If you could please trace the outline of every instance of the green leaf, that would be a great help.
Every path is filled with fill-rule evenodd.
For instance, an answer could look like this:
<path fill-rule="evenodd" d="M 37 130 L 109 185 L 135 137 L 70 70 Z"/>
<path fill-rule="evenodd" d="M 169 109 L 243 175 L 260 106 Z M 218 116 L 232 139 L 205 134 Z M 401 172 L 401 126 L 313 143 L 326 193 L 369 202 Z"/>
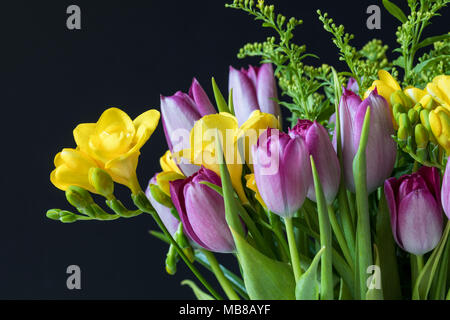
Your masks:
<path fill-rule="evenodd" d="M 376 287 L 371 288 L 370 287 L 366 293 L 366 300 L 383 300 L 383 288 L 381 284 L 381 288 L 377 289 Z M 374 246 L 375 258 L 375 265 L 379 267 L 380 269 L 380 263 L 378 251 L 378 250 L 375 244 Z M 375 285 L 377 280 L 375 276 L 373 276 L 371 285 Z"/>
<path fill-rule="evenodd" d="M 295 291 L 296 299 L 299 300 L 319 300 L 319 283 L 317 279 L 317 270 L 321 257 L 324 252 L 325 247 L 323 247 L 316 255 L 308 269 L 300 276 L 297 282 Z"/>
<path fill-rule="evenodd" d="M 388 0 L 383 0 L 383 5 L 390 14 L 396 18 L 401 22 L 404 23 L 407 21 L 407 17 L 399 7 L 390 1 Z"/>
<path fill-rule="evenodd" d="M 404 69 L 405 67 L 405 63 L 404 56 L 401 56 L 399 57 L 393 61 L 392 60 L 392 64 L 400 67 Z"/>
<path fill-rule="evenodd" d="M 417 73 L 421 73 L 424 69 L 428 68 L 438 63 L 442 60 L 446 58 L 450 58 L 450 55 L 443 55 L 429 59 L 426 60 L 418 64 L 414 67 L 413 72 Z"/>
<path fill-rule="evenodd" d="M 212 85 L 215 98 L 217 106 L 219 112 L 226 112 L 230 113 L 227 103 L 219 89 L 216 82 L 214 78 L 212 78 Z"/>
<path fill-rule="evenodd" d="M 448 238 L 450 230 L 450 221 L 448 221 L 442 237 L 439 244 L 434 250 L 431 255 L 424 267 L 422 271 L 419 275 L 413 290 L 413 300 L 426 300 L 435 274 L 437 270 L 439 264 L 440 258 L 442 254 Z"/>
<path fill-rule="evenodd" d="M 181 283 L 181 285 L 188 285 L 193 291 L 195 295 L 198 300 L 214 300 L 214 298 L 208 294 L 202 291 L 193 281 L 189 280 L 183 280 Z"/>
<path fill-rule="evenodd" d="M 339 300 L 353 300 L 353 299 L 352 295 L 343 278 L 340 278 L 340 285 L 339 296 Z"/>
<path fill-rule="evenodd" d="M 445 40 L 450 38 L 450 33 L 445 34 L 436 36 L 429 37 L 425 39 L 418 44 L 417 43 L 416 50 L 417 50 L 423 47 L 425 47 L 431 45 L 436 42 L 439 41 Z"/>
<path fill-rule="evenodd" d="M 295 281 L 292 269 L 288 264 L 271 259 L 264 255 L 253 247 L 245 240 L 243 236 L 231 228 L 232 233 L 236 244 L 238 256 L 243 275 L 244 282 L 250 299 L 255 300 L 295 300 Z"/>
<path fill-rule="evenodd" d="M 207 181 L 201 181 L 200 184 L 202 184 L 206 185 L 215 191 L 220 195 L 223 196 L 223 192 L 222 188 L 214 184 Z"/>
<path fill-rule="evenodd" d="M 395 250 L 396 246 L 393 238 L 389 212 L 387 207 L 387 203 L 383 191 L 381 190 L 381 194 L 376 222 L 376 233 L 375 240 L 378 250 L 381 270 L 383 270 L 383 274 L 381 279 L 382 283 L 384 298 L 388 300 L 402 299 L 400 281 L 398 270 L 397 259 Z"/>

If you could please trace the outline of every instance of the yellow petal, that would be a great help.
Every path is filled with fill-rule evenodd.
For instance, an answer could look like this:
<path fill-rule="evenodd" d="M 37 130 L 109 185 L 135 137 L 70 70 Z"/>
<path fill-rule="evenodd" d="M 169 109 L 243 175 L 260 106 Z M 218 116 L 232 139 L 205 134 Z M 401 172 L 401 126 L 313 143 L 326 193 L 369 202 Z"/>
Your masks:
<path fill-rule="evenodd" d="M 135 145 L 134 149 L 140 149 L 143 145 L 154 132 L 159 122 L 160 114 L 157 110 L 152 109 L 145 112 L 140 115 L 133 121 L 133 125 L 135 126 L 136 134 L 133 142 Z M 145 140 L 140 137 L 149 135 Z"/>
<path fill-rule="evenodd" d="M 450 113 L 446 109 L 441 106 L 439 106 L 430 112 L 429 116 L 429 120 L 432 132 L 439 144 L 446 150 L 448 156 L 450 154 Z"/>
<path fill-rule="evenodd" d="M 170 197 L 170 186 L 169 182 L 182 179 L 185 179 L 185 176 L 176 172 L 171 171 L 173 172 L 162 172 L 157 175 L 156 178 L 157 183 L 160 188 L 164 193 Z"/>
<path fill-rule="evenodd" d="M 404 90 L 404 92 L 407 96 L 411 98 L 415 104 L 419 102 L 427 93 L 425 90 L 422 90 L 418 88 L 413 87 L 409 87 Z"/>
<path fill-rule="evenodd" d="M 94 123 L 84 123 L 80 124 L 74 129 L 73 134 L 76 143 L 79 148 L 88 153 L 89 151 L 89 143 L 90 139 L 94 133 L 95 132 L 96 124 Z"/>
<path fill-rule="evenodd" d="M 256 199 L 263 207 L 267 208 L 261 196 L 257 187 L 255 178 L 253 173 L 251 174 L 249 174 L 245 175 L 246 183 L 246 187 L 255 192 L 255 197 Z"/>
<path fill-rule="evenodd" d="M 133 153 L 120 156 L 109 161 L 105 165 L 105 169 L 115 182 L 122 184 L 128 187 L 132 192 L 134 194 L 141 190 L 136 176 L 136 171 L 138 160 L 140 153 L 138 151 Z"/>
<path fill-rule="evenodd" d="M 169 172 L 171 171 L 176 172 L 180 174 L 182 174 L 181 170 L 179 168 L 176 164 L 172 157 L 170 150 L 167 150 L 165 154 L 160 158 L 160 165 L 163 171 L 165 172 Z"/>

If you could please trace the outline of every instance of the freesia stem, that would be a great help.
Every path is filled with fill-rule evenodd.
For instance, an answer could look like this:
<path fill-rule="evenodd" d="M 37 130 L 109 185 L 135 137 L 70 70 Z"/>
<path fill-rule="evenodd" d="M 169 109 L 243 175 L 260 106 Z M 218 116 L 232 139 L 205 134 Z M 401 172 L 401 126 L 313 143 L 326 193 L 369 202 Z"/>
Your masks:
<path fill-rule="evenodd" d="M 202 249 L 201 250 L 208 260 L 209 263 L 213 272 L 217 279 L 227 296 L 230 300 L 240 300 L 239 296 L 237 294 L 234 290 L 231 284 L 222 271 L 218 262 L 213 253 L 209 251 Z"/>
<path fill-rule="evenodd" d="M 302 274 L 300 263 L 299 255 L 296 244 L 293 226 L 292 219 L 293 218 L 285 218 L 285 223 L 286 229 L 289 248 L 291 259 L 292 266 L 294 274 L 294 277 L 296 281 L 296 283 Z"/>

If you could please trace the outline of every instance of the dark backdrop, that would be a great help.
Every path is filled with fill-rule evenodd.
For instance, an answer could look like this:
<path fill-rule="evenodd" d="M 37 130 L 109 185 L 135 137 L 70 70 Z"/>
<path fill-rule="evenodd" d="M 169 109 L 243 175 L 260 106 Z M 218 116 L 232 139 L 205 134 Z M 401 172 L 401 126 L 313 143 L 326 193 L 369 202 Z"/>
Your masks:
<path fill-rule="evenodd" d="M 264 40 L 268 33 L 244 13 L 224 8 L 224 1 L 152 1 L 3 1 L 1 8 L 0 93 L 2 150 L 1 156 L 0 299 L 144 299 L 193 298 L 190 288 L 180 286 L 180 280 L 193 277 L 181 263 L 175 276 L 168 276 L 163 269 L 167 246 L 147 233 L 156 226 L 150 217 L 143 215 L 129 220 L 123 219 L 111 222 L 82 222 L 64 224 L 46 219 L 45 213 L 48 208 L 69 208 L 63 193 L 50 184 L 49 174 L 53 168 L 53 157 L 62 147 L 74 147 L 72 129 L 79 123 L 96 121 L 103 110 L 111 106 L 122 107 L 132 118 L 150 108 L 159 108 L 159 94 L 170 95 L 179 90 L 187 91 L 193 76 L 197 77 L 211 97 L 210 79 L 213 75 L 223 91 L 227 88 L 228 66 L 246 66 L 259 60 L 238 60 L 235 55 L 243 43 Z M 337 60 L 337 50 L 317 18 L 316 9 L 321 8 L 357 36 L 353 43 L 359 47 L 374 37 L 383 39 L 392 48 L 395 43 L 396 20 L 382 8 L 382 30 L 366 29 L 366 6 L 382 1 L 324 1 L 276 0 L 279 12 L 302 18 L 305 23 L 296 32 L 296 40 L 308 45 L 309 51 L 318 54 L 323 62 L 343 67 Z M 166 149 L 162 127 L 160 126 L 142 150 L 138 171 L 142 186 L 159 168 L 158 159 Z M 80 5 L 82 13 L 82 30 L 71 31 L 66 28 L 66 7 L 71 4 Z M 66 267 L 72 264 L 80 265 L 82 273 L 82 289 L 69 291 L 66 287 Z M 448 20 L 438 18 L 427 32 L 437 35 L 448 31 Z"/>

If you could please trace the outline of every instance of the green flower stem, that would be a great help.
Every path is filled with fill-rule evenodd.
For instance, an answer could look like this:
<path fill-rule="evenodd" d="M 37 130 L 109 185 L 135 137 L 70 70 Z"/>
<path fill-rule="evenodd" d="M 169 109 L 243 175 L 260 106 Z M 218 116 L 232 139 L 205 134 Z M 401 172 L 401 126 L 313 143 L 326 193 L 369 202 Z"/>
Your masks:
<path fill-rule="evenodd" d="M 290 253 L 292 266 L 294 274 L 295 281 L 297 282 L 300 277 L 302 274 L 300 263 L 299 255 L 296 244 L 293 226 L 292 219 L 293 218 L 286 218 L 284 219 L 285 223 L 287 236 Z"/>
<path fill-rule="evenodd" d="M 270 222 L 270 228 L 274 233 L 278 240 L 280 245 L 279 247 L 279 251 L 280 255 L 283 260 L 283 261 L 287 262 L 290 260 L 289 247 L 286 241 L 283 231 L 281 227 L 281 222 L 279 216 L 270 211 L 268 211 L 269 218 Z M 264 222 L 261 219 L 260 222 Z"/>
<path fill-rule="evenodd" d="M 337 219 L 333 208 L 332 205 L 328 205 L 328 212 L 331 225 L 332 228 L 340 247 L 344 256 L 347 261 L 347 262 L 352 270 L 354 269 L 353 259 L 352 255 L 351 255 L 344 235 Z"/>
<path fill-rule="evenodd" d="M 225 276 L 217 260 L 212 252 L 202 249 L 201 250 L 202 252 L 206 257 L 212 269 L 212 271 L 216 277 L 219 283 L 230 300 L 240 300 L 239 296 L 237 294 L 233 288 L 231 283 L 230 282 Z"/>
<path fill-rule="evenodd" d="M 332 234 L 330 222 L 327 210 L 327 205 L 319 177 L 313 157 L 310 155 L 311 166 L 313 175 L 315 190 L 318 213 L 319 220 L 320 240 L 320 246 L 325 248 L 321 260 L 321 282 L 320 295 L 322 300 L 333 300 L 334 295 L 333 284 L 332 255 Z"/>
<path fill-rule="evenodd" d="M 189 259 L 185 254 L 178 244 L 171 235 L 167 229 L 159 216 L 153 208 L 142 190 L 141 190 L 136 194 L 132 194 L 132 197 L 135 204 L 139 209 L 151 215 L 170 242 L 175 248 L 179 255 L 194 274 L 198 279 L 213 296 L 218 300 L 224 300 L 217 292 L 208 282 Z"/>
<path fill-rule="evenodd" d="M 362 300 L 366 298 L 367 284 L 366 286 L 367 276 L 367 268 L 373 264 L 371 235 L 369 209 L 369 205 L 367 187 L 366 148 L 368 139 L 370 124 L 370 107 L 368 107 L 366 112 L 358 151 L 353 161 L 353 172 L 355 183 L 356 194 L 357 222 L 357 236 L 359 279 L 360 297 Z"/>
<path fill-rule="evenodd" d="M 417 263 L 417 274 L 420 274 L 422 271 L 424 266 L 424 262 L 423 255 L 415 255 L 415 256 Z"/>

